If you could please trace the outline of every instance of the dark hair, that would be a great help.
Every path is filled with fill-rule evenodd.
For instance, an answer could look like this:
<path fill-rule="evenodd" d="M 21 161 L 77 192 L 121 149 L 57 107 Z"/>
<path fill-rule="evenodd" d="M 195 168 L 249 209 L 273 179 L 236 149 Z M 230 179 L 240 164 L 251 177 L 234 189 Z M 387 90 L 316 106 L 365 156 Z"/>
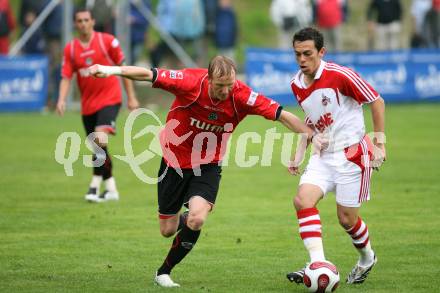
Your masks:
<path fill-rule="evenodd" d="M 92 19 L 94 19 L 94 18 L 93 14 L 91 10 L 85 7 L 77 7 L 74 12 L 73 17 L 74 22 L 76 20 L 76 16 L 78 13 L 85 12 L 89 12 L 89 15 L 90 13 Z"/>
<path fill-rule="evenodd" d="M 319 51 L 323 48 L 324 44 L 324 38 L 321 32 L 318 30 L 314 28 L 310 27 L 307 27 L 302 29 L 295 33 L 295 34 L 292 41 L 292 46 L 297 41 L 301 42 L 305 41 L 310 40 L 314 41 L 315 46 L 318 51 Z"/>

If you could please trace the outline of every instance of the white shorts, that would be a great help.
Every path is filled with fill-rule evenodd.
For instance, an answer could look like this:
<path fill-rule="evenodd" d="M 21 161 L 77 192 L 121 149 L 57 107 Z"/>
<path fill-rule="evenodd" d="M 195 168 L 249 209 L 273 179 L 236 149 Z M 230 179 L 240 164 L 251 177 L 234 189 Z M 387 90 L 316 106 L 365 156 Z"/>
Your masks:
<path fill-rule="evenodd" d="M 370 162 L 372 150 L 372 145 L 367 136 L 361 142 L 343 150 L 334 152 L 325 152 L 320 155 L 312 155 L 306 168 L 300 180 L 300 184 L 312 184 L 320 187 L 325 196 L 328 192 L 336 192 L 336 201 L 339 205 L 347 207 L 360 207 L 361 203 L 370 199 L 370 182 L 373 169 L 370 166 Z"/>

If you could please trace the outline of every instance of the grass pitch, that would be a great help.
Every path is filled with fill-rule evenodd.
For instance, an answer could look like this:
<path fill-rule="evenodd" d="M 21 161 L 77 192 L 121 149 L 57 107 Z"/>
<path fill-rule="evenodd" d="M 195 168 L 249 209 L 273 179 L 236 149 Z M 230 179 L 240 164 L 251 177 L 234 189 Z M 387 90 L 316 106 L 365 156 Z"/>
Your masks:
<path fill-rule="evenodd" d="M 162 238 L 159 233 L 157 219 L 156 186 L 146 184 L 137 179 L 127 164 L 114 158 L 114 172 L 121 197 L 120 201 L 96 205 L 86 203 L 83 199 L 92 171 L 82 165 L 82 155 L 89 153 L 84 145 L 84 136 L 79 113 L 69 113 L 62 119 L 53 115 L 27 114 L 0 114 L 1 135 L 0 152 L 0 292 L 158 292 L 167 291 L 154 285 L 152 279 L 169 248 L 171 240 Z M 391 105 L 387 107 L 387 160 L 381 170 L 373 175 L 372 200 L 363 207 L 361 214 L 368 224 L 373 246 L 380 261 L 362 286 L 347 286 L 342 282 L 337 292 L 437 292 L 440 285 L 438 276 L 440 261 L 440 170 L 438 127 L 440 123 L 440 104 L 423 104 L 419 105 Z M 178 292 L 306 292 L 304 288 L 290 283 L 285 279 L 285 273 L 303 266 L 308 257 L 299 236 L 295 214 L 291 201 L 297 186 L 298 178 L 289 176 L 279 160 L 281 144 L 277 142 L 271 167 L 238 168 L 233 162 L 223 169 L 223 176 L 215 210 L 207 220 L 196 248 L 173 272 L 173 279 L 182 285 Z M 327 258 L 338 266 L 343 280 L 358 258 L 349 238 L 337 224 L 334 195 L 319 203 Z M 82 139 L 80 159 L 73 165 L 74 176 L 66 177 L 62 166 L 53 159 L 57 136 L 64 131 L 77 131 Z M 240 132 L 255 131 L 262 133 L 276 125 L 258 117 L 249 117 L 233 135 L 232 147 Z M 118 119 L 119 134 L 110 140 L 110 153 L 124 155 L 122 127 L 127 116 L 124 112 Z M 152 176 L 157 172 L 159 161 L 157 157 L 143 165 L 144 171 Z M 262 155 L 262 145 L 249 143 L 247 155 Z M 141 151 L 148 143 L 148 139 L 140 139 L 134 149 Z M 287 132 L 281 125 L 277 125 L 278 131 Z M 371 121 L 370 114 L 366 113 L 366 120 Z"/>

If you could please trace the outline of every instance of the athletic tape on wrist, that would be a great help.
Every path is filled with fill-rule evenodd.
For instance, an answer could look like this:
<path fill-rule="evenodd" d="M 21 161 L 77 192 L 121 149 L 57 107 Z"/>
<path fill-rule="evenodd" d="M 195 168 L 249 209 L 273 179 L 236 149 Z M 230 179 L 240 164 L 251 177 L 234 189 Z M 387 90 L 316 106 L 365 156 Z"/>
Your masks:
<path fill-rule="evenodd" d="M 117 66 L 103 66 L 99 69 L 105 74 L 110 75 L 120 75 L 122 72 L 121 67 Z"/>

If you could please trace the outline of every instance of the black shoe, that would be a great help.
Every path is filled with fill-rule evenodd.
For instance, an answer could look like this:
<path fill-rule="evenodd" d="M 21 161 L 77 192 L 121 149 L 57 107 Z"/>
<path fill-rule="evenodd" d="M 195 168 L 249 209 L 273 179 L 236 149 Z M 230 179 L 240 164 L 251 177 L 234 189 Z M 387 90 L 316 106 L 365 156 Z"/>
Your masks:
<path fill-rule="evenodd" d="M 104 190 L 99 196 L 99 200 L 102 201 L 118 201 L 119 199 L 119 193 L 116 191 L 112 191 Z"/>
<path fill-rule="evenodd" d="M 97 188 L 93 188 L 91 186 L 85 196 L 85 200 L 91 202 L 95 202 L 97 201 L 99 196 L 97 194 Z"/>
<path fill-rule="evenodd" d="M 298 271 L 289 273 L 286 275 L 287 279 L 291 282 L 295 282 L 295 283 L 299 284 L 303 283 L 305 269 L 304 268 L 299 270 Z"/>

